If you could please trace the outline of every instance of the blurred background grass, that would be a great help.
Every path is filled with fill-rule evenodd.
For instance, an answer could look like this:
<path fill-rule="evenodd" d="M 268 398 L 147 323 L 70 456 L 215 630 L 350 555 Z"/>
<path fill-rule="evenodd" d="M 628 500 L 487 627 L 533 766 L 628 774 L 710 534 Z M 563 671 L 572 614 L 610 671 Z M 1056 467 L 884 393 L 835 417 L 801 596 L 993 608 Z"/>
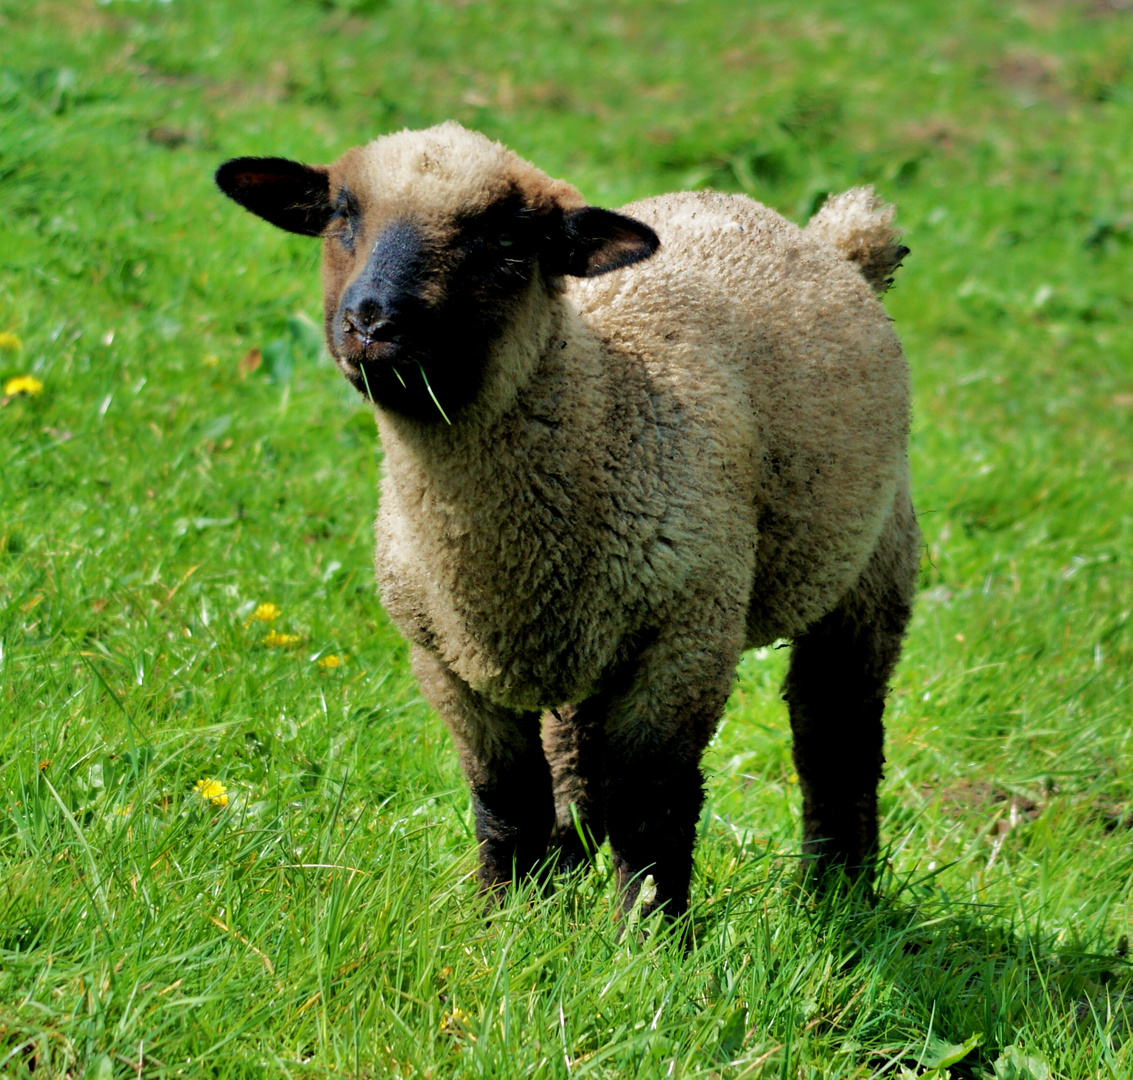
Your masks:
<path fill-rule="evenodd" d="M 721 1075 L 1128 1076 L 1131 779 L 1129 763 L 1133 501 L 1133 8 L 1115 0 L 924 3 L 547 2 L 0 0 L 0 380 L 33 374 L 43 392 L 8 396 L 0 410 L 0 751 L 7 804 L 0 826 L 0 1075 Z M 270 153 L 321 162 L 380 132 L 452 118 L 493 135 L 604 206 L 683 186 L 743 191 L 801 221 L 831 192 L 868 181 L 896 204 L 912 253 L 886 302 L 908 349 L 915 393 L 913 476 L 927 544 L 918 610 L 891 701 L 884 832 L 892 848 L 884 900 L 872 914 L 834 903 L 813 911 L 790 887 L 799 804 L 779 686 L 786 652 L 749 655 L 715 746 L 694 891 L 699 947 L 686 957 L 654 940 L 616 942 L 604 871 L 545 899 L 519 898 L 485 928 L 474 896 L 467 798 L 442 727 L 420 700 L 372 588 L 370 529 L 380 457 L 371 421 L 320 350 L 317 245 L 261 227 L 218 196 L 210 173 L 227 156 Z M 226 805 L 193 789 L 200 779 L 220 780 Z"/>

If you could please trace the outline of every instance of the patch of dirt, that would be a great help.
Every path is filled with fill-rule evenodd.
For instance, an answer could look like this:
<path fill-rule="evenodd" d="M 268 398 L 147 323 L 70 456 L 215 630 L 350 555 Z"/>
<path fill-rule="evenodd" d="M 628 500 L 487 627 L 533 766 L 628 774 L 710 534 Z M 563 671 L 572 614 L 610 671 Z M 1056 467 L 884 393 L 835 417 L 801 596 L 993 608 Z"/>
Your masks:
<path fill-rule="evenodd" d="M 1133 0 L 1066 0 L 1063 6 L 1079 10 L 1084 18 L 1101 18 L 1133 12 Z"/>
<path fill-rule="evenodd" d="M 1049 29 L 1067 14 L 1075 15 L 1084 20 L 1091 20 L 1109 18 L 1116 16 L 1126 16 L 1133 12 L 1133 0 L 1030 0 L 1019 5 L 1018 12 L 1033 29 Z"/>
<path fill-rule="evenodd" d="M 147 139 L 152 143 L 163 146 L 169 149 L 176 149 L 188 143 L 192 136 L 186 129 L 163 126 L 158 126 L 150 129 L 147 133 Z"/>
<path fill-rule="evenodd" d="M 943 787 L 925 784 L 920 789 L 928 800 L 936 796 L 945 814 L 951 817 L 961 817 L 971 813 L 981 815 L 990 809 L 1009 806 L 1016 817 L 1029 821 L 1038 817 L 1044 805 L 1041 801 L 1017 794 L 987 780 L 960 780 Z"/>
<path fill-rule="evenodd" d="M 950 154 L 960 146 L 970 143 L 971 139 L 965 134 L 963 130 L 948 119 L 936 118 L 921 122 L 907 125 L 905 130 L 910 141 Z"/>
<path fill-rule="evenodd" d="M 126 21 L 111 12 L 93 3 L 79 3 L 74 0 L 41 0 L 20 16 L 30 22 L 36 21 L 49 24 L 64 36 L 74 39 L 80 39 L 91 34 L 102 32 L 120 31 Z"/>
<path fill-rule="evenodd" d="M 1106 799 L 1095 799 L 1089 805 L 1090 819 L 1096 821 L 1102 825 L 1106 832 L 1113 832 L 1133 828 L 1133 808 L 1116 800 Z"/>
<path fill-rule="evenodd" d="M 1040 53 L 1018 52 L 1006 55 L 993 70 L 993 77 L 997 82 L 1011 90 L 1024 105 L 1041 99 L 1049 101 L 1063 101 L 1068 97 L 1059 77 L 1063 63 L 1058 57 Z"/>
<path fill-rule="evenodd" d="M 951 818 L 998 816 L 995 833 L 1004 833 L 1019 825 L 1036 820 L 1046 808 L 1060 798 L 1057 787 L 1045 792 L 1027 794 L 1013 791 L 987 780 L 959 780 L 945 785 L 922 784 L 918 790 L 927 802 L 936 801 L 944 815 Z M 1063 804 L 1071 807 L 1086 820 L 1102 826 L 1106 832 L 1133 829 L 1133 806 L 1119 800 L 1103 796 L 1070 795 L 1060 797 Z"/>

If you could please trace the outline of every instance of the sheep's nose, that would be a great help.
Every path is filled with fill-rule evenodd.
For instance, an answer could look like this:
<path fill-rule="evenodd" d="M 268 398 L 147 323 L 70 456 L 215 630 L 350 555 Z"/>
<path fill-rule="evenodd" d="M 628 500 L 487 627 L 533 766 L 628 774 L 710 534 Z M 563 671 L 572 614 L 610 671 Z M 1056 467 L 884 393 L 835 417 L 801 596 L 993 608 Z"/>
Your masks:
<path fill-rule="evenodd" d="M 386 317 L 380 304 L 372 297 L 364 297 L 355 305 L 345 308 L 342 316 L 344 331 L 358 334 L 368 341 L 391 341 L 396 332 L 396 326 L 393 319 Z"/>
<path fill-rule="evenodd" d="M 397 330 L 394 320 L 385 314 L 380 303 L 372 297 L 362 297 L 358 302 L 343 309 L 342 316 L 342 329 L 350 333 L 355 333 L 369 341 L 390 341 Z"/>

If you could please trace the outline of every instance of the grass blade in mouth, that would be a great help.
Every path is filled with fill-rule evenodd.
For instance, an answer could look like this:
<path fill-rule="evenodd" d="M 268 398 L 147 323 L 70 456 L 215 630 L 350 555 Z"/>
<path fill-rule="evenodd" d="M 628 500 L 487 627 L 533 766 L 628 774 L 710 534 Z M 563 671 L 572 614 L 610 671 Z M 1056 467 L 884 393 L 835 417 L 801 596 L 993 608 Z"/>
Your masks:
<path fill-rule="evenodd" d="M 445 422 L 451 427 L 451 422 L 444 411 L 432 389 L 422 364 L 419 363 L 419 367 L 424 383 L 429 394 Z"/>

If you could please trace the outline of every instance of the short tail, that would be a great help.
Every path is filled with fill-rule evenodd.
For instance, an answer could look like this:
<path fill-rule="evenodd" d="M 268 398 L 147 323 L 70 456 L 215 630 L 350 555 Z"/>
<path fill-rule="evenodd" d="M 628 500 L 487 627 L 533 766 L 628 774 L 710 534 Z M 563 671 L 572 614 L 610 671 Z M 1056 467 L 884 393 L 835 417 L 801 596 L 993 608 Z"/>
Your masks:
<path fill-rule="evenodd" d="M 871 186 L 854 188 L 841 194 L 829 197 L 823 206 L 811 219 L 805 228 L 807 234 L 832 247 L 848 260 L 855 263 L 866 280 L 879 296 L 893 284 L 893 275 L 910 249 L 900 243 L 900 234 L 893 224 L 896 208 L 879 200 Z"/>

